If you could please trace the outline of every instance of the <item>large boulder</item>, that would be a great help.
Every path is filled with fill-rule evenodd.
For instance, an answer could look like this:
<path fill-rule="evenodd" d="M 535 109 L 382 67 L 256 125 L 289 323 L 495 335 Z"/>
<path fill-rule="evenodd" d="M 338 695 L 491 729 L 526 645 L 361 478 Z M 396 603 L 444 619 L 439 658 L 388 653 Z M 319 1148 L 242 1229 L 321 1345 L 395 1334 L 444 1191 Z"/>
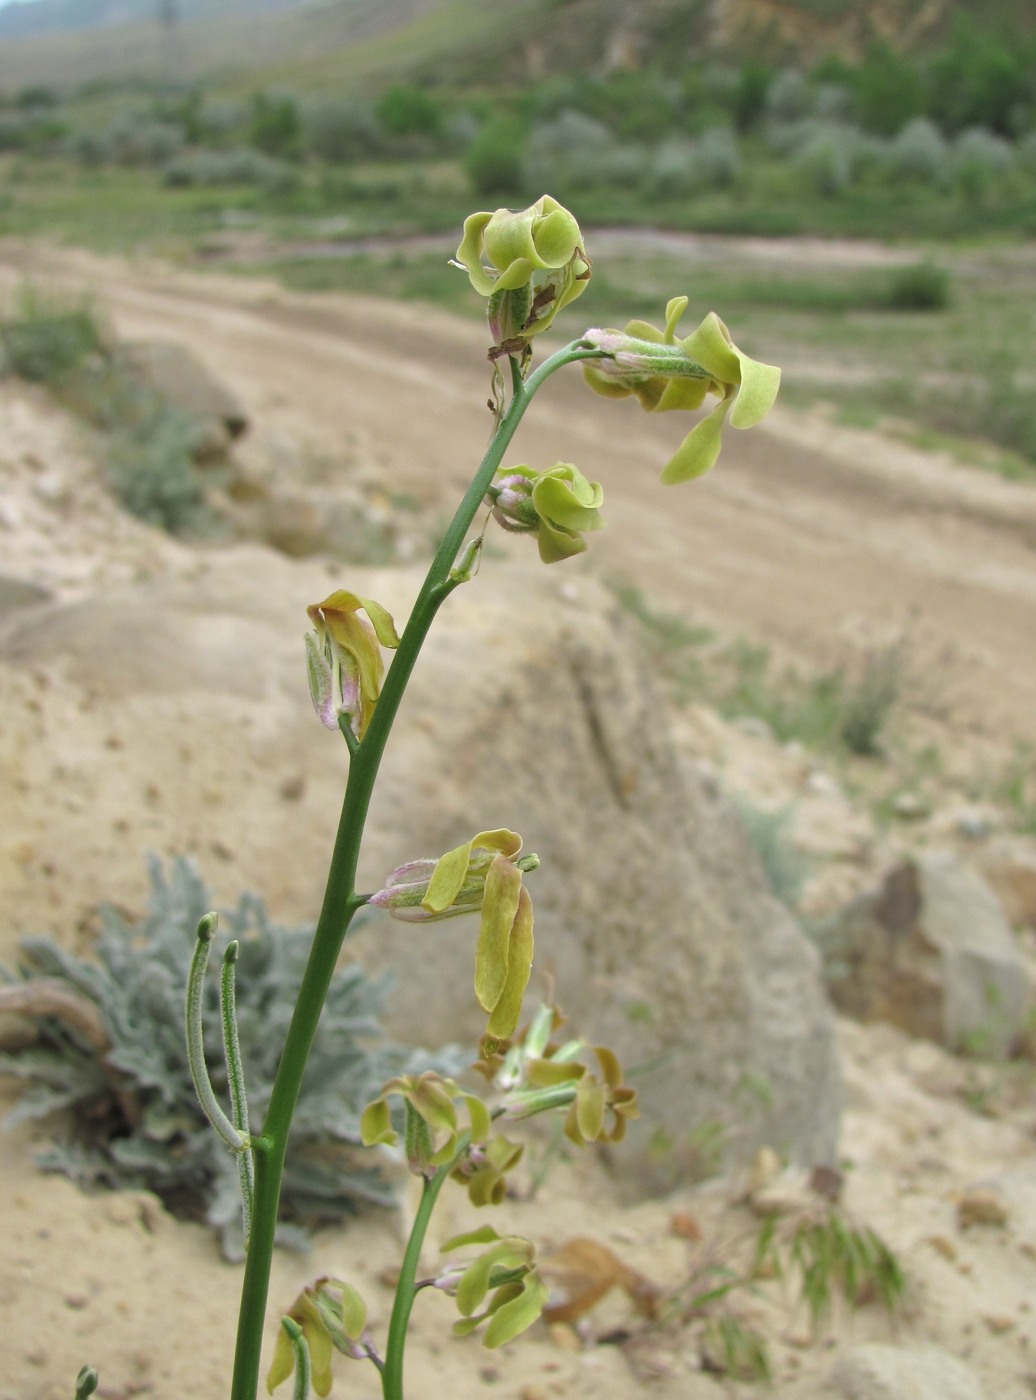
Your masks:
<path fill-rule="evenodd" d="M 115 353 L 115 363 L 119 372 L 155 395 L 164 403 L 184 414 L 195 424 L 194 455 L 201 460 L 222 455 L 233 441 L 246 431 L 249 422 L 236 396 L 192 352 L 179 342 L 167 340 L 128 341 L 118 346 Z"/>
<path fill-rule="evenodd" d="M 896 866 L 877 889 L 864 894 L 826 921 L 821 931 L 830 995 L 841 1011 L 863 1021 L 882 1020 L 951 1048 L 999 1057 L 1008 1053 L 1027 1019 L 1031 998 L 1025 963 L 1000 904 L 985 880 L 950 851 L 927 851 Z"/>
<path fill-rule="evenodd" d="M 663 707 L 629 624 L 611 596 L 577 567 L 563 574 L 493 562 L 447 603 L 419 664 L 383 764 L 360 866 L 361 888 L 375 889 L 394 865 L 417 856 L 435 856 L 484 827 L 513 825 L 544 863 L 528 880 L 538 914 L 534 989 L 547 973 L 575 1028 L 617 1050 L 641 1095 L 645 1119 L 624 1147 L 639 1186 L 667 1185 L 693 1165 L 703 1132 L 723 1132 L 731 1153 L 743 1157 L 765 1141 L 808 1163 L 833 1159 L 838 1128 L 839 1086 L 833 1019 L 821 987 L 818 957 L 786 909 L 773 898 L 736 813 L 708 779 L 679 760 Z M 3 906 L 23 929 L 58 925 L 72 938 L 97 898 L 140 902 L 144 850 L 193 854 L 222 902 L 247 885 L 266 895 L 279 917 L 312 918 L 317 914 L 347 761 L 343 743 L 316 723 L 305 690 L 301 644 L 306 606 L 340 583 L 386 603 L 400 621 L 420 582 L 414 571 L 385 571 L 332 580 L 325 565 L 290 561 L 256 548 L 238 546 L 170 577 L 116 590 L 81 604 L 21 609 L 0 637 L 0 684 L 8 699 L 8 761 L 0 766 L 0 798 L 21 816 L 0 868 Z M 474 920 L 408 926 L 372 913 L 346 950 L 370 967 L 394 967 L 393 1029 L 426 1044 L 477 1036 L 483 1023 L 471 990 Z"/>

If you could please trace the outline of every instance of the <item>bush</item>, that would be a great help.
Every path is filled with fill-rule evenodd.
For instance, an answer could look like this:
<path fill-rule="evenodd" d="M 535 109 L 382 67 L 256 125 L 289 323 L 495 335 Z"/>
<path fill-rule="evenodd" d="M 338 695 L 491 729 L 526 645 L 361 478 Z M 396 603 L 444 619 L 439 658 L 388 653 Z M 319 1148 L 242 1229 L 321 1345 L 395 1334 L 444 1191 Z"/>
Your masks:
<path fill-rule="evenodd" d="M 881 162 L 884 171 L 894 179 L 921 183 L 944 188 L 950 180 L 950 161 L 947 143 L 934 123 L 927 118 L 921 117 L 909 122 L 883 150 Z"/>
<path fill-rule="evenodd" d="M 811 115 L 813 108 L 813 95 L 807 80 L 799 70 L 785 69 L 778 73 L 769 86 L 766 97 L 766 113 L 768 118 L 781 122 L 799 119 Z"/>
<path fill-rule="evenodd" d="M 862 64 L 847 75 L 852 85 L 855 117 L 865 131 L 890 138 L 923 112 L 924 90 L 922 75 L 916 66 L 884 44 L 876 44 L 869 49 Z"/>
<path fill-rule="evenodd" d="M 423 89 L 410 86 L 395 86 L 388 89 L 376 104 L 375 115 L 385 133 L 392 137 L 420 136 L 435 138 L 439 133 L 442 122 L 442 112 L 436 99 Z"/>
<path fill-rule="evenodd" d="M 928 110 L 945 130 L 953 132 L 978 126 L 1008 137 L 1017 133 L 1026 118 L 1031 119 L 1036 99 L 1033 69 L 1036 58 L 1036 44 L 1016 33 L 997 34 L 989 25 L 960 12 L 953 26 L 948 43 L 930 64 Z"/>
<path fill-rule="evenodd" d="M 297 168 L 287 162 L 278 160 L 246 147 L 241 147 L 220 151 L 206 151 L 183 157 L 167 165 L 162 173 L 163 183 L 170 187 L 252 185 L 260 188 L 267 194 L 277 194 L 289 192 L 297 187 L 301 178 Z"/>
<path fill-rule="evenodd" d="M 697 140 L 697 156 L 707 184 L 716 188 L 729 186 L 737 181 L 741 168 L 739 146 L 736 135 L 729 127 L 717 126 L 704 131 Z"/>
<path fill-rule="evenodd" d="M 473 140 L 464 157 L 464 167 L 476 195 L 489 197 L 513 194 L 522 188 L 525 134 L 522 124 L 512 117 L 501 115 L 486 122 Z"/>
<path fill-rule="evenodd" d="M 26 286 L 19 292 L 15 312 L 0 322 L 0 333 L 7 365 L 11 372 L 27 380 L 53 385 L 58 383 L 99 349 L 103 341 L 100 323 L 89 301 L 84 299 L 75 304 L 41 293 L 33 286 Z"/>
<path fill-rule="evenodd" d="M 132 514 L 173 534 L 205 532 L 211 525 L 212 518 L 206 506 L 204 487 L 192 454 L 197 440 L 197 426 L 192 418 L 156 400 L 150 412 L 145 412 L 139 421 L 116 426 L 109 441 L 104 469 L 111 486 L 122 505 Z"/>
<path fill-rule="evenodd" d="M 792 166 L 812 191 L 825 196 L 836 196 L 849 187 L 855 178 L 860 147 L 855 129 L 832 124 L 813 134 L 809 140 L 795 151 L 792 157 Z"/>
<path fill-rule="evenodd" d="M 24 939 L 18 974 L 0 971 L 8 1004 L 37 1009 L 38 1041 L 25 1049 L 0 1055 L 1 1068 L 27 1084 L 10 1119 L 38 1118 L 66 1110 L 68 1137 L 42 1154 L 41 1163 L 86 1185 L 152 1190 L 178 1215 L 205 1219 L 220 1232 L 227 1257 L 241 1257 L 240 1196 L 235 1158 L 220 1143 L 200 1109 L 189 1073 L 184 1035 L 184 989 L 199 920 L 212 906 L 204 885 L 187 861 L 174 861 L 167 876 L 152 858 L 150 908 L 141 920 L 131 920 L 111 907 L 102 908 L 95 960 L 79 959 L 44 937 Z M 335 974 L 295 1116 L 282 1198 L 286 1218 L 304 1226 L 338 1220 L 367 1202 L 390 1203 L 391 1183 L 357 1153 L 359 1112 L 388 1076 L 406 1069 L 409 1053 L 385 1040 L 378 1023 L 385 987 L 352 965 Z M 291 1007 L 282 990 L 299 984 L 308 953 L 312 930 L 275 926 L 257 895 L 243 894 L 234 909 L 221 913 L 219 943 L 239 939 L 237 1008 L 253 1123 L 265 1113 Z M 206 986 L 206 1056 L 217 1093 L 226 1087 L 214 977 Z"/>
<path fill-rule="evenodd" d="M 324 102 L 310 107 L 304 115 L 305 143 L 308 150 L 320 158 L 333 164 L 345 164 L 369 157 L 380 149 L 383 139 L 383 131 L 373 109 L 369 104 L 357 102 Z"/>
<path fill-rule="evenodd" d="M 888 305 L 892 310 L 942 310 L 948 306 L 950 299 L 950 278 L 948 272 L 929 259 L 899 269 L 893 274 L 889 288 Z"/>
<path fill-rule="evenodd" d="M 983 128 L 970 128 L 961 134 L 953 144 L 951 156 L 951 168 L 956 182 L 967 198 L 980 199 L 995 181 L 1011 173 L 1016 163 L 1011 145 L 1003 138 Z"/>
<path fill-rule="evenodd" d="M 289 160 L 297 158 L 301 153 L 303 141 L 303 128 L 301 116 L 297 102 L 291 96 L 260 93 L 253 98 L 251 115 L 246 138 L 249 143 L 267 156 Z"/>
<path fill-rule="evenodd" d="M 603 163 L 618 148 L 611 131 L 603 122 L 580 111 L 567 109 L 553 119 L 534 126 L 528 139 L 524 164 L 525 186 L 536 190 L 556 189 L 568 192 L 597 187 L 607 182 L 607 177 L 602 173 Z"/>
<path fill-rule="evenodd" d="M 660 144 L 651 159 L 647 171 L 647 188 L 652 195 L 661 198 L 676 198 L 689 196 L 707 184 L 707 175 L 699 154 L 698 143 L 687 138 L 674 138 Z"/>

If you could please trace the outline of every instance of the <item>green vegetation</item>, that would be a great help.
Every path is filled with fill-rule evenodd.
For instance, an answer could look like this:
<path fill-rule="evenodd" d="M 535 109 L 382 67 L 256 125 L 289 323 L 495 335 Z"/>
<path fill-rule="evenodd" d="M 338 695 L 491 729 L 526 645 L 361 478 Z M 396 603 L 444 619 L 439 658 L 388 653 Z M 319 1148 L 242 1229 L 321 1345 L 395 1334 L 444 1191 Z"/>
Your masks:
<path fill-rule="evenodd" d="M 89 302 L 85 300 L 71 304 L 44 294 L 34 287 L 27 285 L 21 288 L 13 314 L 0 321 L 0 339 L 7 370 L 22 378 L 56 387 L 63 383 L 71 372 L 100 349 L 102 341 L 101 328 Z"/>
<path fill-rule="evenodd" d="M 806 677 L 789 668 L 775 675 L 768 649 L 735 640 L 718 641 L 710 629 L 686 623 L 683 618 L 653 609 L 638 590 L 621 583 L 612 585 L 617 597 L 639 623 L 657 673 L 667 681 L 677 702 L 697 699 L 711 704 L 729 718 L 751 717 L 762 721 L 781 742 L 796 740 L 811 747 L 863 757 L 878 757 L 900 694 L 902 678 L 901 655 L 896 647 L 870 653 L 860 674 L 854 676 L 841 669 Z"/>
<path fill-rule="evenodd" d="M 852 1312 L 869 1303 L 878 1303 L 891 1318 L 902 1312 L 907 1282 L 900 1261 L 875 1231 L 857 1225 L 837 1203 L 821 1204 L 804 1208 L 783 1219 L 769 1215 L 753 1233 L 749 1255 L 735 1245 L 710 1243 L 700 1250 L 688 1277 L 661 1306 L 659 1326 L 693 1330 L 705 1370 L 734 1379 L 768 1381 L 773 1377 L 768 1346 L 742 1297 L 763 1295 L 774 1281 L 785 1286 L 791 1308 L 805 1307 L 816 1336 L 838 1306 Z"/>
<path fill-rule="evenodd" d="M 140 380 L 119 357 L 89 300 L 73 301 L 41 292 L 33 285 L 22 286 L 12 311 L 0 320 L 0 339 L 7 371 L 30 381 L 45 384 L 62 404 L 102 430 L 99 449 L 105 473 L 113 491 L 128 511 L 172 533 L 207 533 L 215 526 L 216 517 L 206 504 L 205 485 L 194 461 L 199 432 L 198 423 Z"/>
<path fill-rule="evenodd" d="M 204 1118 L 189 1072 L 183 1033 L 184 967 L 195 944 L 197 922 L 210 907 L 209 894 L 191 865 L 174 861 L 167 874 L 151 860 L 151 905 L 141 921 L 108 907 L 102 909 L 95 959 L 80 959 L 46 938 L 26 938 L 19 972 L 0 971 L 0 1005 L 30 1017 L 38 1030 L 34 1043 L 0 1057 L 0 1068 L 25 1082 L 14 1120 L 63 1114 L 64 1137 L 41 1156 L 43 1165 L 83 1183 L 153 1191 L 180 1216 L 205 1219 L 218 1230 L 228 1257 L 241 1256 L 241 1216 L 237 1167 Z M 359 1154 L 359 1112 L 387 1076 L 404 1068 L 409 1054 L 385 1040 L 377 1024 L 385 989 L 354 965 L 338 973 L 332 983 L 293 1128 L 292 1159 L 284 1180 L 285 1242 L 301 1243 L 300 1228 L 339 1219 L 368 1202 L 387 1204 L 393 1199 L 392 1183 Z M 237 982 L 238 1021 L 253 1113 L 264 1113 L 291 1008 L 282 993 L 301 978 L 313 931 L 276 926 L 258 896 L 246 894 L 220 918 L 222 931 L 241 942 Z M 225 1082 L 216 993 L 211 984 L 206 994 L 206 1056 L 217 1087 Z"/>

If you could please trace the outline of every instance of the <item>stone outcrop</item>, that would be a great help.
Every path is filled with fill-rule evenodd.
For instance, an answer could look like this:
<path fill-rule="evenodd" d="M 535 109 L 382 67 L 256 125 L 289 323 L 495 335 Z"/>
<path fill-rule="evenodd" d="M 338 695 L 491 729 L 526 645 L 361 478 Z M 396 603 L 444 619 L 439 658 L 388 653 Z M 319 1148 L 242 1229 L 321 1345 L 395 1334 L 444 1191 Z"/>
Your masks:
<path fill-rule="evenodd" d="M 929 851 L 905 861 L 892 870 L 879 889 L 866 893 L 826 921 L 821 934 L 830 993 L 840 1010 L 863 1021 L 885 1020 L 913 1035 L 925 1037 L 953 1049 L 998 1056 L 1007 1054 L 1023 1025 L 1031 1002 L 1025 963 L 994 893 L 984 879 L 949 852 Z"/>
<path fill-rule="evenodd" d="M 548 976 L 574 1027 L 617 1050 L 641 1096 L 645 1118 L 622 1149 L 639 1187 L 668 1185 L 693 1167 L 703 1127 L 720 1132 L 732 1158 L 767 1142 L 806 1162 L 832 1160 L 836 1145 L 840 1093 L 833 1019 L 822 990 L 818 956 L 787 910 L 773 898 L 734 809 L 707 780 L 682 762 L 631 627 L 612 598 L 584 573 L 557 574 L 488 560 L 479 578 L 450 599 L 421 659 L 383 765 L 361 861 L 361 888 L 374 889 L 400 861 L 440 853 L 482 828 L 513 825 L 544 861 L 529 881 L 538 919 L 533 989 Z M 306 606 L 339 582 L 385 602 L 401 620 L 420 580 L 414 571 L 385 571 L 333 579 L 325 564 L 291 562 L 258 548 L 236 547 L 163 578 L 70 605 L 20 609 L 0 638 L 0 684 L 17 706 L 30 694 L 35 707 L 0 776 L 22 824 L 17 859 L 0 866 L 3 904 L 41 931 L 49 907 L 67 938 L 85 915 L 61 877 L 74 863 L 76 892 L 133 904 L 143 881 L 143 851 L 192 854 L 223 901 L 250 885 L 265 895 L 280 918 L 309 919 L 317 914 L 347 760 L 344 745 L 315 722 L 305 689 L 301 642 Z M 346 949 L 370 967 L 394 968 L 393 1030 L 425 1043 L 477 1036 L 484 1022 L 472 995 L 473 919 L 414 927 L 371 912 Z"/>

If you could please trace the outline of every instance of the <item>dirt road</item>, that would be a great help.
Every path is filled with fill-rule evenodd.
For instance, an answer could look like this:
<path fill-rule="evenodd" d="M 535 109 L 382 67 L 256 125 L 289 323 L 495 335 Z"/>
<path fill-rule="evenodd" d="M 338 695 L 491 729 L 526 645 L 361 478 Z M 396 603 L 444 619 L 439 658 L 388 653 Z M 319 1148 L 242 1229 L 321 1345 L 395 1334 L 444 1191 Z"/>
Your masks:
<path fill-rule="evenodd" d="M 572 460 L 605 486 L 608 530 L 593 540 L 593 564 L 630 577 L 660 606 L 774 647 L 778 654 L 821 667 L 850 662 L 868 647 L 901 641 L 914 693 L 958 734 L 1036 740 L 1030 697 L 1036 684 L 1036 491 L 869 434 L 778 409 L 764 425 L 744 434 L 728 430 L 719 469 L 693 487 L 661 488 L 655 477 L 688 426 L 678 415 L 646 416 L 632 402 L 608 403 L 590 394 L 573 368 L 548 384 L 516 439 L 514 461 Z M 69 251 L 7 250 L 0 257 L 0 290 L 27 275 L 94 292 L 124 337 L 171 337 L 186 343 L 239 394 L 258 430 L 290 433 L 333 455 L 345 441 L 390 467 L 403 489 L 447 499 L 446 487 L 463 485 L 486 440 L 487 371 L 480 328 L 421 306 L 285 293 L 274 285 L 100 260 Z"/>

